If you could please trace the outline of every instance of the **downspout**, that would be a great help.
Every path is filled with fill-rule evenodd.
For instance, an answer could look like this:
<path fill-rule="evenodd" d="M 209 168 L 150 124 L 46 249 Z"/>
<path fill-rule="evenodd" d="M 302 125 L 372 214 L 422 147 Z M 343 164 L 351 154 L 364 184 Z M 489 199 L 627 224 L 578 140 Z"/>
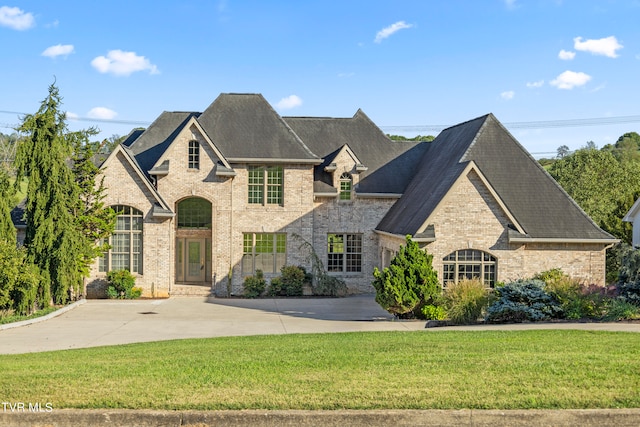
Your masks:
<path fill-rule="evenodd" d="M 230 185 L 230 221 L 229 219 L 230 227 L 229 239 L 230 243 L 229 264 L 229 269 L 227 287 L 227 297 L 231 296 L 232 287 L 233 267 L 233 257 L 234 253 L 233 249 L 234 245 L 233 238 L 233 232 L 234 228 L 233 223 L 234 214 L 233 207 L 233 186 L 234 178 L 232 175 Z"/>

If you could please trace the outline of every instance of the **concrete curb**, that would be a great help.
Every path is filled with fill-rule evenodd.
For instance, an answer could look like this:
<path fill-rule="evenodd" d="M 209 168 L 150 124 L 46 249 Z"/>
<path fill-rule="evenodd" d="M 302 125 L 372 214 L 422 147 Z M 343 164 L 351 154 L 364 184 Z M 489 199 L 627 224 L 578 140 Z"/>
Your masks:
<path fill-rule="evenodd" d="M 8 411 L 0 412 L 0 427 L 52 426 L 61 427 L 82 425 L 89 426 L 149 426 L 170 427 L 185 426 L 202 427 L 222 425 L 232 427 L 247 426 L 258 427 L 295 426 L 348 426 L 352 427 L 401 426 L 548 426 L 561 427 L 565 426 L 634 427 L 640 425 L 640 409 L 538 410 L 367 410 L 307 411 L 303 410 L 283 411 L 252 410 L 240 411 L 164 411 L 142 410 L 83 410 L 65 409 L 57 410 L 53 408 L 50 412 Z"/>
<path fill-rule="evenodd" d="M 36 323 L 42 322 L 61 315 L 74 308 L 87 302 L 87 299 L 82 299 L 70 304 L 65 306 L 55 311 L 44 316 L 39 317 L 22 321 L 4 324 L 0 325 L 0 331 L 19 327 L 26 326 Z"/>

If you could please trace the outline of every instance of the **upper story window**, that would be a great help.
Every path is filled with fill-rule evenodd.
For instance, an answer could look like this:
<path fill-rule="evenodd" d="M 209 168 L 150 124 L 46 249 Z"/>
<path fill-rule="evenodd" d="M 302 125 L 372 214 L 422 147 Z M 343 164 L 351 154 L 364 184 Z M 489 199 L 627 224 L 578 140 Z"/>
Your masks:
<path fill-rule="evenodd" d="M 116 205 L 111 208 L 117 213 L 116 226 L 114 232 L 108 240 L 108 244 L 112 247 L 99 258 L 99 272 L 107 272 L 113 270 L 127 270 L 133 273 L 142 274 L 143 213 L 139 210 L 129 206 L 121 205 Z"/>
<path fill-rule="evenodd" d="M 495 285 L 497 274 L 497 259 L 488 253 L 478 250 L 466 249 L 456 251 L 443 258 L 443 285 L 446 287 L 448 283 L 456 283 L 461 280 L 466 279 L 479 279 L 485 286 L 493 288 Z"/>
<path fill-rule="evenodd" d="M 344 172 L 340 177 L 339 181 L 340 187 L 340 191 L 339 196 L 340 200 L 351 200 L 352 196 L 352 182 L 353 184 L 352 176 L 348 172 Z"/>
<path fill-rule="evenodd" d="M 283 168 L 280 166 L 249 166 L 248 171 L 248 204 L 260 204 L 265 205 L 270 204 L 283 205 Z"/>
<path fill-rule="evenodd" d="M 212 229 L 212 206 L 209 201 L 198 197 L 192 197 L 180 201 L 177 205 L 177 224 L 178 228 L 195 229 Z"/>
<path fill-rule="evenodd" d="M 198 141 L 193 140 L 189 141 L 188 148 L 188 169 L 199 169 L 200 163 L 199 161 L 200 157 L 200 146 Z"/>

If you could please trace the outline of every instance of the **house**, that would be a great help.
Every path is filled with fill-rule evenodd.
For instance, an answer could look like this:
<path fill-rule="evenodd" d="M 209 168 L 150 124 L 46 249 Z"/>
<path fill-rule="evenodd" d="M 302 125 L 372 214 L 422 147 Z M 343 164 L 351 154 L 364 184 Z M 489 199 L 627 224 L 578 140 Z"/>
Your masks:
<path fill-rule="evenodd" d="M 119 212 L 116 230 L 110 239 L 111 249 L 93 265 L 87 288 L 89 298 L 103 292 L 107 270 L 129 268 L 147 296 L 169 296 L 190 287 L 206 287 L 221 296 L 242 294 L 243 279 L 261 269 L 267 279 L 278 275 L 283 264 L 309 266 L 309 254 L 300 247 L 305 242 L 310 243 L 329 273 L 344 278 L 351 293 L 374 292 L 371 285 L 373 268 L 386 266 L 408 234 L 434 256 L 434 266 L 445 285 L 464 277 L 480 277 L 487 285 L 531 275 L 555 267 L 591 283 L 605 283 L 605 249 L 617 240 L 597 227 L 491 114 L 446 129 L 432 143 L 393 142 L 359 109 L 352 118 L 281 117 L 260 94 L 222 94 L 203 112 L 164 112 L 145 130 L 134 130 L 106 159 L 101 166 L 107 191 L 105 202 Z"/>
<path fill-rule="evenodd" d="M 634 248 L 640 247 L 640 198 L 635 201 L 635 202 L 631 208 L 623 218 L 623 222 L 630 222 L 632 225 L 632 244 Z"/>

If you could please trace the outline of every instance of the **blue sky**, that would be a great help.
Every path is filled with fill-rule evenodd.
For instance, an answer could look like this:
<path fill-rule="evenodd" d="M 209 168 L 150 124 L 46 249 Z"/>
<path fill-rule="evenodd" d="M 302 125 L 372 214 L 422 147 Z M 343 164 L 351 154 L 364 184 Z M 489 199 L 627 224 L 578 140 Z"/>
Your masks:
<path fill-rule="evenodd" d="M 102 137 L 127 134 L 133 127 L 150 123 L 163 111 L 203 111 L 221 92 L 262 93 L 281 115 L 350 117 L 360 108 L 386 132 L 407 135 L 439 133 L 437 126 L 452 125 L 492 112 L 534 156 L 553 155 L 561 144 L 576 150 L 591 140 L 601 147 L 628 131 L 640 132 L 640 0 L 322 0 L 312 1 L 242 0 L 16 1 L 0 2 L 0 127 L 0 132 L 9 133 L 21 114 L 35 112 L 54 79 L 62 94 L 71 130 L 98 126 Z"/>

